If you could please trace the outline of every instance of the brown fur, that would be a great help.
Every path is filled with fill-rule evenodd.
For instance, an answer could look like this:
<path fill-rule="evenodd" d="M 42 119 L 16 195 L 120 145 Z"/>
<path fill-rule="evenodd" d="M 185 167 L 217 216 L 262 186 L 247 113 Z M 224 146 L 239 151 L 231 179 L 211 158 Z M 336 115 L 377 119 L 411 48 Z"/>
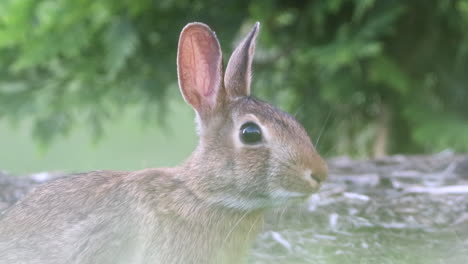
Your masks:
<path fill-rule="evenodd" d="M 228 83 L 223 83 L 220 47 L 214 34 L 205 24 L 193 23 L 185 27 L 181 34 L 179 45 L 178 62 L 179 85 L 186 101 L 196 110 L 199 124 L 200 143 L 193 153 L 181 166 L 174 168 L 148 169 L 132 172 L 99 171 L 74 175 L 39 186 L 7 212 L 0 221 L 0 263 L 228 263 L 241 263 L 245 261 L 248 250 L 263 223 L 263 212 L 267 209 L 292 200 L 301 200 L 318 190 L 327 173 L 326 165 L 316 152 L 306 132 L 293 117 L 266 103 L 250 97 L 250 70 L 258 27 L 258 23 L 232 55 L 227 68 Z M 261 143 L 250 145 L 242 143 L 239 138 L 240 128 L 244 122 L 254 122 L 261 127 L 263 137 Z"/>

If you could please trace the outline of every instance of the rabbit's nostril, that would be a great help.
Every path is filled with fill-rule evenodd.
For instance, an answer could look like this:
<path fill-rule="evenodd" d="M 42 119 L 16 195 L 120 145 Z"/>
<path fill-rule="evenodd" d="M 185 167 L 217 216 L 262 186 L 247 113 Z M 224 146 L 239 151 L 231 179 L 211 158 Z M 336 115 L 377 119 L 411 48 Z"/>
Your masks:
<path fill-rule="evenodd" d="M 311 173 L 310 176 L 310 177 L 318 183 L 320 184 L 322 181 L 323 180 L 321 176 L 320 175 L 315 173 Z"/>

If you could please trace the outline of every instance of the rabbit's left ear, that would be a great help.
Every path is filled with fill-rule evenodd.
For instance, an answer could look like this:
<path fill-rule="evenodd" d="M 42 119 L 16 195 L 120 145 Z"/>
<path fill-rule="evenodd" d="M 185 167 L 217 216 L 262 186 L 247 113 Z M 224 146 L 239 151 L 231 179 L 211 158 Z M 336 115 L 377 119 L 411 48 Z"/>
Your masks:
<path fill-rule="evenodd" d="M 224 77 L 224 84 L 226 92 L 229 97 L 249 96 L 250 94 L 251 73 L 252 69 L 252 62 L 254 54 L 256 38 L 259 30 L 260 23 L 257 21 L 252 29 L 234 51 L 229 60 Z"/>
<path fill-rule="evenodd" d="M 220 93 L 222 89 L 222 55 L 219 43 L 214 33 L 207 25 L 200 23 L 190 23 L 182 30 L 179 41 L 177 63 L 179 86 L 185 101 L 191 105 L 202 117 L 211 114 L 223 99 Z"/>

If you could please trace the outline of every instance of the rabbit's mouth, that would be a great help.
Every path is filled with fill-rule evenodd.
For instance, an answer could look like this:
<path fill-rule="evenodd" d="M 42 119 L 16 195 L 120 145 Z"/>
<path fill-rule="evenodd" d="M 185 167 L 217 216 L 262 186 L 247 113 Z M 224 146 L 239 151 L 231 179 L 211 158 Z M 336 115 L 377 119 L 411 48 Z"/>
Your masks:
<path fill-rule="evenodd" d="M 273 199 L 288 199 L 286 200 L 293 199 L 304 199 L 308 198 L 311 194 L 312 193 L 306 193 L 291 191 L 286 190 L 282 188 L 280 188 L 271 192 L 270 197 Z"/>
<path fill-rule="evenodd" d="M 268 193 L 256 194 L 255 196 L 247 197 L 243 195 L 227 195 L 225 194 L 217 199 L 211 201 L 222 205 L 226 207 L 244 210 L 264 209 L 269 208 L 280 206 L 287 204 L 305 201 L 309 198 L 312 193 L 306 193 L 293 191 L 289 191 L 283 188 L 278 188 Z"/>
<path fill-rule="evenodd" d="M 283 188 L 279 188 L 270 192 L 269 196 L 270 204 L 271 206 L 275 207 L 293 203 L 299 203 L 304 201 L 308 199 L 314 192 L 299 192 L 295 191 L 287 190 Z"/>

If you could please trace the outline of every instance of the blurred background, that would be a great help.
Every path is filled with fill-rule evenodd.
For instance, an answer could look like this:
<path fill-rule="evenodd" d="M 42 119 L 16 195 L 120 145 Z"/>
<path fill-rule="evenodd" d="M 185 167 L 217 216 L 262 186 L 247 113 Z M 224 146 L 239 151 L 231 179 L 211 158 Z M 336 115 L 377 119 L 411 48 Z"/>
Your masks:
<path fill-rule="evenodd" d="M 130 170 L 153 166 L 172 166 L 182 161 L 197 144 L 192 111 L 183 101 L 177 86 L 176 59 L 178 36 L 184 24 L 194 21 L 206 22 L 216 33 L 222 45 L 225 61 L 241 36 L 258 20 L 262 23 L 254 63 L 253 95 L 273 103 L 293 114 L 303 123 L 323 156 L 379 157 L 396 153 L 433 153 L 448 149 L 458 152 L 468 151 L 468 0 L 437 1 L 337 0 L 291 1 L 257 0 L 253 1 L 151 0 L 1 0 L 0 7 L 0 169 L 16 174 L 44 171 L 83 171 L 95 169 L 121 169 Z"/>

